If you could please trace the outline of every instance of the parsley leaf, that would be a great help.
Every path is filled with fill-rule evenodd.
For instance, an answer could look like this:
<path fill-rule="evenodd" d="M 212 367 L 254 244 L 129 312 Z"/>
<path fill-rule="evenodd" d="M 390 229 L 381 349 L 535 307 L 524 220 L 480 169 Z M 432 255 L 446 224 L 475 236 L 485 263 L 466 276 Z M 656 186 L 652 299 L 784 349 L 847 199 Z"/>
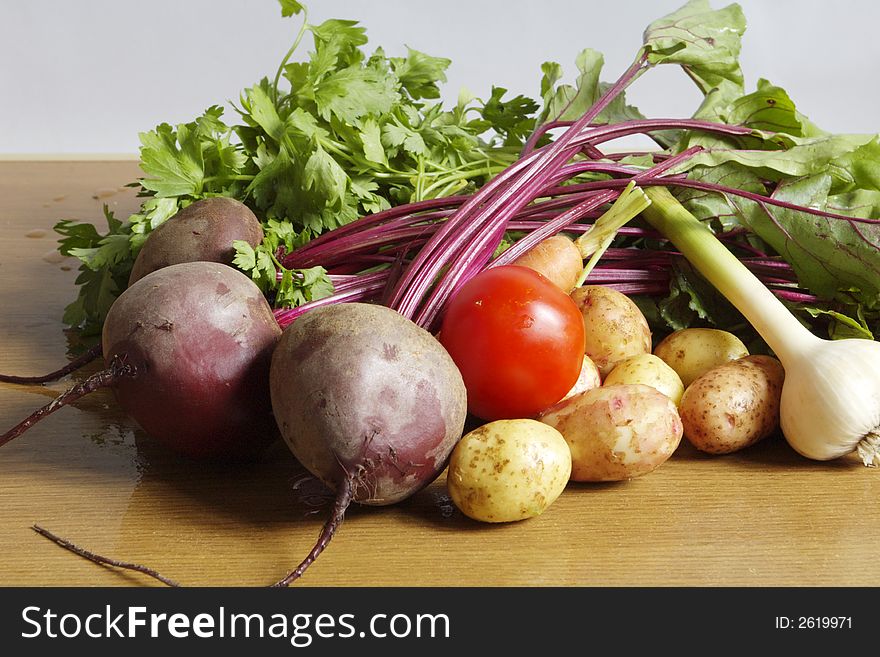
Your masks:
<path fill-rule="evenodd" d="M 289 17 L 293 15 L 301 13 L 303 10 L 303 5 L 295 0 L 279 0 L 281 7 L 281 12 L 283 17 Z"/>
<path fill-rule="evenodd" d="M 446 82 L 445 72 L 451 63 L 450 59 L 431 56 L 408 47 L 408 54 L 406 58 L 391 58 L 390 63 L 402 89 L 414 100 L 423 99 L 437 99 L 440 95 L 439 82 Z"/>
<path fill-rule="evenodd" d="M 507 90 L 501 87 L 493 86 L 490 97 L 480 112 L 484 119 L 490 123 L 496 131 L 503 135 L 505 145 L 516 145 L 529 136 L 534 129 L 534 114 L 538 109 L 538 104 L 533 100 L 521 95 L 505 101 L 502 99 Z"/>
<path fill-rule="evenodd" d="M 329 294 L 333 288 L 324 270 L 286 270 L 279 264 L 279 255 L 326 231 L 395 204 L 452 194 L 479 186 L 515 159 L 524 137 L 533 127 L 536 104 L 521 96 L 505 101 L 502 88 L 493 88 L 486 103 L 471 95 L 463 95 L 456 107 L 446 110 L 437 102 L 450 60 L 408 48 L 405 57 L 389 57 L 380 47 L 367 53 L 367 31 L 355 21 L 332 19 L 313 26 L 306 20 L 273 80 L 266 76 L 238 93 L 235 122 L 227 122 L 219 105 L 212 106 L 192 121 L 175 124 L 163 123 L 140 135 L 143 178 L 138 181 L 144 204 L 125 221 L 110 219 L 104 234 L 89 223 L 60 222 L 57 227 L 64 253 L 80 258 L 79 298 L 69 307 L 65 320 L 73 326 L 99 328 L 113 299 L 125 288 L 131 265 L 150 232 L 180 209 L 201 198 L 220 195 L 235 197 L 249 205 L 261 220 L 266 238 L 256 249 L 237 243 L 234 265 L 250 275 L 273 303 L 292 306 Z M 303 3 L 293 0 L 279 0 L 281 17 L 306 14 Z M 311 48 L 305 45 L 297 62 L 294 56 L 303 37 L 311 37 Z"/>

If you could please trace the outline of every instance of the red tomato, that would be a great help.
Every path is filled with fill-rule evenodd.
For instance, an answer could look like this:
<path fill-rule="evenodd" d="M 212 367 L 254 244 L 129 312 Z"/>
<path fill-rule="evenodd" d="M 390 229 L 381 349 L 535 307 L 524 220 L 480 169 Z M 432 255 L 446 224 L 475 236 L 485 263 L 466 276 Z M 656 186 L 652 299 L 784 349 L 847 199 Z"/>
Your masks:
<path fill-rule="evenodd" d="M 468 281 L 447 304 L 439 338 L 460 370 L 467 390 L 469 411 L 484 420 L 523 418 L 532 417 L 561 399 L 575 383 L 582 367 L 585 337 L 582 316 L 573 300 L 542 275 L 527 267 L 508 265 L 485 270 Z"/>

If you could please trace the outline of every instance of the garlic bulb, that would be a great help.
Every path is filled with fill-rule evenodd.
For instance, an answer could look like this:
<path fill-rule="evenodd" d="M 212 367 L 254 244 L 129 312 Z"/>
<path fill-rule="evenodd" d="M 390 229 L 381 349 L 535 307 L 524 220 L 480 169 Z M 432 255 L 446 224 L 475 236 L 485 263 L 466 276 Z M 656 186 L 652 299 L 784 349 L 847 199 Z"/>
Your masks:
<path fill-rule="evenodd" d="M 809 347 L 792 357 L 781 359 L 786 372 L 786 379 L 783 387 L 780 412 L 782 431 L 791 446 L 805 457 L 820 460 L 829 460 L 857 451 L 866 465 L 880 465 L 880 343 L 861 339 L 849 339 L 833 341 L 816 339 Z"/>

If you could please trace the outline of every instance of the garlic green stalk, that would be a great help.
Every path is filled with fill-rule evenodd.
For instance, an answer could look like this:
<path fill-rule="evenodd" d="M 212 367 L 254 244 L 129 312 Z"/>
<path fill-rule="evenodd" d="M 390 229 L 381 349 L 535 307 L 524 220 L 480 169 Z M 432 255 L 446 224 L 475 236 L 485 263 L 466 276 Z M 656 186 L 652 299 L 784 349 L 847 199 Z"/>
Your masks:
<path fill-rule="evenodd" d="M 593 269 L 615 238 L 619 229 L 650 205 L 651 201 L 647 197 L 642 189 L 637 187 L 634 181 L 630 181 L 609 209 L 596 220 L 590 230 L 581 235 L 575 242 L 581 254 L 582 259 L 588 260 L 577 281 L 576 287 L 582 286 Z"/>
<path fill-rule="evenodd" d="M 866 466 L 880 466 L 880 343 L 864 339 L 824 340 L 814 335 L 698 220 L 663 187 L 655 187 L 644 190 L 653 203 L 643 213 L 644 217 L 668 238 L 701 274 L 738 309 L 758 332 L 782 363 L 786 374 L 781 396 L 780 417 L 781 429 L 788 443 L 803 456 L 818 460 L 830 460 L 856 451 Z"/>

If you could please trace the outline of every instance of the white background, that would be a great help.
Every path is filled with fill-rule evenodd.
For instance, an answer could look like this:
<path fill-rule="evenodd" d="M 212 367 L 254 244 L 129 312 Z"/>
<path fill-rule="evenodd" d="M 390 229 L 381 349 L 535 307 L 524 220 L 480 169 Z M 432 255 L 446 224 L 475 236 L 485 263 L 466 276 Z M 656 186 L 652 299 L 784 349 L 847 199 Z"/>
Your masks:
<path fill-rule="evenodd" d="M 241 89 L 274 72 L 298 28 L 301 17 L 282 19 L 276 0 L 0 0 L 0 153 L 136 153 L 139 133 L 160 123 L 189 121 L 209 105 L 235 100 Z M 492 84 L 537 97 L 542 61 L 560 61 L 571 80 L 576 52 L 589 45 L 606 55 L 605 80 L 612 80 L 632 61 L 647 23 L 679 7 L 685 0 L 312 0 L 307 3 L 312 24 L 333 17 L 359 20 L 367 29 L 370 50 L 381 44 L 390 55 L 405 54 L 405 46 L 453 59 L 443 96 L 453 102 L 462 85 L 483 97 Z M 749 90 L 761 76 L 787 89 L 800 110 L 825 129 L 840 132 L 880 132 L 880 3 L 867 0 L 742 0 L 748 24 L 741 60 Z M 679 70 L 660 68 L 643 75 L 631 92 L 631 100 L 648 116 L 690 116 L 700 96 Z M 716 9 L 727 3 L 713 0 Z"/>

